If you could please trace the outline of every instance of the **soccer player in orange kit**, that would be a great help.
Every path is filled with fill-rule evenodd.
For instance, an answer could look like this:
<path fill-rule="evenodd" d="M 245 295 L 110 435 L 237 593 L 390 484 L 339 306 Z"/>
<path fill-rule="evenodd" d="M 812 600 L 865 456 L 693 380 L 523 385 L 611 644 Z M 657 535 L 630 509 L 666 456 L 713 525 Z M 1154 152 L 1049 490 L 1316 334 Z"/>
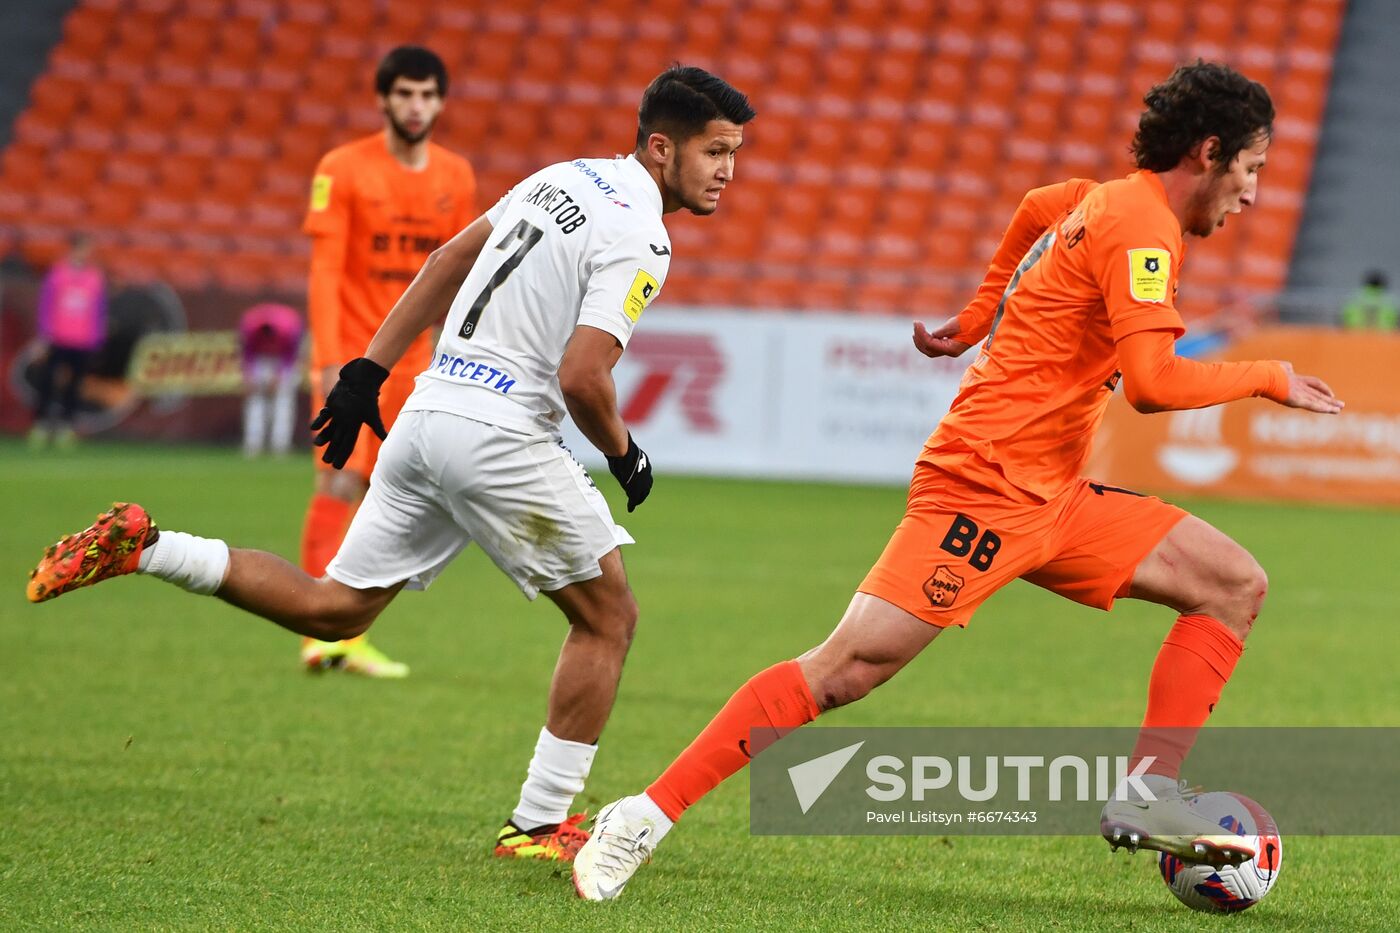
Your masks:
<path fill-rule="evenodd" d="M 401 46 L 390 51 L 378 66 L 374 83 L 385 126 L 381 132 L 336 148 L 323 157 L 316 170 L 303 230 L 313 238 L 308 313 L 312 344 L 312 413 L 320 411 L 342 365 L 362 354 L 386 316 L 430 254 L 476 217 L 476 179 L 468 161 L 429 141 L 449 84 L 445 66 L 435 53 L 417 46 Z M 354 512 L 365 494 L 382 443 L 374 431 L 364 428 L 345 467 L 339 472 L 317 459 L 315 487 L 304 522 L 301 565 L 310 575 L 320 577 L 338 550 Z M 337 643 L 304 638 L 301 659 L 309 670 L 335 667 L 373 677 L 405 677 L 409 668 L 386 657 L 362 636 Z M 432 349 L 430 334 L 422 334 L 394 368 L 381 389 L 379 408 L 387 431 L 414 388 L 414 377 L 428 366 Z"/>
<path fill-rule="evenodd" d="M 1185 330 L 1174 303 L 1186 235 L 1204 238 L 1254 201 L 1275 114 L 1266 88 L 1222 65 L 1199 62 L 1179 69 L 1148 93 L 1133 145 L 1139 171 L 1102 185 L 1077 180 L 1032 192 L 1022 204 L 975 299 L 961 315 L 931 333 L 916 325 L 915 344 L 928 356 L 956 355 L 987 338 L 957 397 L 916 461 L 905 516 L 830 637 L 805 654 L 762 671 L 740 688 L 700 735 L 643 794 L 623 798 L 601 809 L 591 839 L 577 854 L 572 875 L 579 895 L 593 901 L 615 898 L 684 811 L 750 760 L 751 729 L 781 734 L 866 695 L 912 660 L 948 625 L 964 626 L 989 594 L 1020 577 L 1077 602 L 1107 610 L 1119 596 L 1167 605 L 1179 614 L 1153 667 L 1136 761 L 1151 763 L 1142 781 L 1149 793 L 1107 803 L 1100 828 L 1110 843 L 1159 849 L 1189 861 L 1238 862 L 1254 853 L 1188 808 L 1177 785 L 1178 768 L 1234 668 L 1268 587 L 1265 573 L 1246 550 L 1209 524 L 1159 499 L 1091 482 L 1079 476 L 1107 403 L 1120 384 L 1129 402 L 1143 412 L 1204 407 L 1258 395 L 1291 407 L 1335 415 L 1343 407 L 1323 381 L 1275 361 L 1202 363 L 1175 356 L 1173 343 Z"/>

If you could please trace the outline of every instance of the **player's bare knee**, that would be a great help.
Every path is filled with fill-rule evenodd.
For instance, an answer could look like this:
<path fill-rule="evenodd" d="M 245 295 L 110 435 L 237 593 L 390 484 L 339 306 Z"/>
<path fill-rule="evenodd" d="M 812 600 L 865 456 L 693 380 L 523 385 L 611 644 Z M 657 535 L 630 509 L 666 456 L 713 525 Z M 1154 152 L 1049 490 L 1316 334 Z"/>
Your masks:
<path fill-rule="evenodd" d="M 836 667 L 826 670 L 818 668 L 812 672 L 815 676 L 808 676 L 809 686 L 820 710 L 826 711 L 850 704 L 865 697 L 876 687 L 888 679 L 892 672 L 887 672 L 880 666 L 852 657 L 845 659 Z"/>
<path fill-rule="evenodd" d="M 620 642 L 624 649 L 629 648 L 633 640 L 639 619 L 639 606 L 629 590 L 624 597 L 618 600 L 616 606 L 612 612 L 612 625 L 613 637 Z"/>
<path fill-rule="evenodd" d="M 1238 557 L 1218 567 L 1211 607 L 1209 612 L 1243 641 L 1248 635 L 1261 610 L 1268 588 L 1267 574 L 1252 555 L 1242 549 Z"/>
<path fill-rule="evenodd" d="M 581 612 L 570 612 L 568 616 L 571 626 L 592 636 L 614 643 L 624 651 L 629 648 L 634 636 L 639 617 L 639 608 L 632 593 L 628 590 Z"/>
<path fill-rule="evenodd" d="M 1229 627 L 1242 642 L 1247 637 L 1259 615 L 1268 590 L 1269 581 L 1263 568 L 1251 557 L 1249 562 L 1251 566 L 1240 586 L 1241 598 L 1244 604 L 1238 621 Z"/>

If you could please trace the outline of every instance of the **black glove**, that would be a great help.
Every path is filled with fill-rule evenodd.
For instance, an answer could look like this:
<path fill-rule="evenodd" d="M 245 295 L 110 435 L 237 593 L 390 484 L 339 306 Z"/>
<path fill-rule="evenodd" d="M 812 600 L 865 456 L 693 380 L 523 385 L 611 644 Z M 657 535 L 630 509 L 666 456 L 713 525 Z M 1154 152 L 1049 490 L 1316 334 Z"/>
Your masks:
<path fill-rule="evenodd" d="M 340 369 L 338 380 L 326 398 L 324 406 L 309 427 L 312 432 L 320 431 L 314 439 L 315 445 L 327 447 L 321 459 L 336 469 L 343 468 L 353 451 L 361 426 L 366 424 L 382 441 L 387 436 L 378 407 L 379 389 L 390 373 L 373 361 L 362 357 L 351 361 Z"/>
<path fill-rule="evenodd" d="M 623 456 L 607 457 L 609 469 L 627 494 L 628 513 L 631 512 L 646 499 L 653 485 L 652 467 L 649 458 L 636 444 L 629 433 L 627 451 Z"/>

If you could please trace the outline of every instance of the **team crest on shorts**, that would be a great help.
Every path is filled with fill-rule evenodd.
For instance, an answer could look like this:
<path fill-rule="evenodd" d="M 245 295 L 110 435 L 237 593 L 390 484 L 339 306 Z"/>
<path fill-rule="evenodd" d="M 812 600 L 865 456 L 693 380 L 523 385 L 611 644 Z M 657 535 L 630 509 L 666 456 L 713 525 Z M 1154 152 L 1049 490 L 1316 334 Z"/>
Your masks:
<path fill-rule="evenodd" d="M 965 581 L 963 577 L 958 576 L 946 565 L 939 565 L 932 576 L 925 581 L 923 588 L 925 594 L 934 608 L 947 609 L 952 607 Z"/>

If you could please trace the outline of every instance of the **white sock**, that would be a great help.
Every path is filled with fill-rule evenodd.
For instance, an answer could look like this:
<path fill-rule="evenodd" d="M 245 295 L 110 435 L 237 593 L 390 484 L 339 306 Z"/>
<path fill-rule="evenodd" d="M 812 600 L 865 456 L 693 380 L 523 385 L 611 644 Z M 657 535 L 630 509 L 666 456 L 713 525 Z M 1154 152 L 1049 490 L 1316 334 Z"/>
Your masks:
<path fill-rule="evenodd" d="M 245 397 L 243 413 L 244 429 L 243 451 L 246 456 L 258 456 L 264 451 L 268 419 L 268 398 L 258 390 L 250 393 Z"/>
<path fill-rule="evenodd" d="M 596 746 L 557 738 L 542 727 L 521 793 L 520 799 L 511 819 L 519 828 L 526 829 L 563 822 L 576 795 L 582 791 L 597 750 Z"/>
<path fill-rule="evenodd" d="M 650 838 L 651 844 L 656 845 L 673 828 L 674 823 L 647 794 L 643 793 L 626 799 L 621 807 L 628 822 L 645 821 L 651 823 L 654 830 Z"/>
<path fill-rule="evenodd" d="M 296 391 L 299 385 L 299 380 L 296 373 L 291 373 L 281 379 L 272 400 L 272 421 L 270 444 L 272 451 L 277 454 L 286 454 L 291 448 L 294 426 L 297 419 Z"/>
<path fill-rule="evenodd" d="M 154 545 L 144 550 L 138 559 L 138 572 L 152 575 L 200 595 L 211 595 L 222 585 L 229 566 L 229 547 L 223 540 L 207 539 L 185 533 L 161 530 Z"/>

